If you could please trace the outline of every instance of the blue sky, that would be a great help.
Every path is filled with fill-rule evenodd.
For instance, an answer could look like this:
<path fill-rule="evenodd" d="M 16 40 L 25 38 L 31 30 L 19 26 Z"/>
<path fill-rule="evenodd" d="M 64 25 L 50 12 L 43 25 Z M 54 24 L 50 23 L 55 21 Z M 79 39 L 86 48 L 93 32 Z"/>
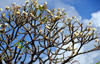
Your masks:
<path fill-rule="evenodd" d="M 63 3 L 68 4 L 75 7 L 75 8 L 80 15 L 81 17 L 82 15 L 82 19 L 90 19 L 91 17 L 91 13 L 92 13 L 96 12 L 100 10 L 100 6 L 99 8 L 100 4 L 100 0 L 61 0 Z"/>
<path fill-rule="evenodd" d="M 49 6 L 49 9 L 56 8 L 54 7 L 59 8 L 59 7 L 62 8 L 60 9 L 65 8 L 66 13 L 67 11 L 68 17 L 76 16 L 76 18 L 78 18 L 80 22 L 83 22 L 85 27 L 91 20 L 93 23 L 92 25 L 99 31 L 100 25 L 100 0 L 39 0 L 39 3 L 42 4 L 45 2 L 49 3 L 48 4 L 47 6 Z M 97 52 L 92 52 L 87 54 L 81 55 L 76 57 L 75 59 L 80 60 L 78 61 L 82 64 L 87 64 L 91 63 L 95 64 L 96 62 L 100 60 L 100 51 L 95 51 Z M 0 0 L 0 8 L 3 8 L 4 10 L 5 6 L 12 6 L 9 4 L 16 2 L 16 4 L 21 5 L 19 4 L 24 3 L 25 0 Z M 93 44 L 89 44 L 83 48 L 82 49 L 81 51 L 83 51 L 92 47 L 93 47 Z M 92 41 L 91 43 L 93 43 Z"/>

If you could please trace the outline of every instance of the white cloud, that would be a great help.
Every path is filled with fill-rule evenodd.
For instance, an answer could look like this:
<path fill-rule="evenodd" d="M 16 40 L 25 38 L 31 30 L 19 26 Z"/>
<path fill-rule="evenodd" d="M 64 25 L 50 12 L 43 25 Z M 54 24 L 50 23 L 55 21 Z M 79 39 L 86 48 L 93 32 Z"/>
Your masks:
<path fill-rule="evenodd" d="M 100 27 L 100 11 L 93 13 L 90 15 L 92 16 L 91 19 L 84 19 L 83 22 L 85 22 L 87 24 L 91 21 L 92 21 L 92 25 L 96 27 Z"/>
<path fill-rule="evenodd" d="M 81 64 L 88 64 L 92 63 L 93 64 L 94 60 L 93 59 L 100 54 L 96 52 L 91 52 L 93 53 L 89 53 L 81 55 L 75 57 L 74 59 L 79 61 L 80 63 Z"/>
<path fill-rule="evenodd" d="M 97 27 L 100 27 L 100 11 L 99 11 L 95 13 L 93 13 L 91 14 L 92 18 L 89 20 L 93 21 L 93 25 Z"/>

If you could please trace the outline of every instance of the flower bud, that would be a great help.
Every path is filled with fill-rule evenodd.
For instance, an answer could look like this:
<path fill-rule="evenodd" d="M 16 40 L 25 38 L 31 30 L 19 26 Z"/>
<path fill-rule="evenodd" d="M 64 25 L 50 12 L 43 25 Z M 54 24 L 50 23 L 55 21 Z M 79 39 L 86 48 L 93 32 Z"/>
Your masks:
<path fill-rule="evenodd" d="M 1 9 L 0 7 L 0 11 L 3 11 L 2 7 Z"/>
<path fill-rule="evenodd" d="M 95 39 L 95 42 L 98 42 L 98 39 Z"/>
<path fill-rule="evenodd" d="M 89 24 L 93 23 L 91 22 L 93 21 L 89 22 Z"/>
<path fill-rule="evenodd" d="M 49 25 L 48 27 L 47 25 L 46 28 L 50 29 Z"/>
<path fill-rule="evenodd" d="M 58 11 L 60 11 L 60 8 L 58 8 Z"/>
<path fill-rule="evenodd" d="M 29 1 L 25 1 L 26 5 Z"/>
<path fill-rule="evenodd" d="M 82 33 L 78 34 L 81 35 L 82 35 Z"/>
<path fill-rule="evenodd" d="M 6 5 L 5 9 L 8 10 L 11 8 L 7 6 Z"/>
<path fill-rule="evenodd" d="M 65 11 L 63 7 L 62 12 L 63 14 Z"/>
<path fill-rule="evenodd" d="M 19 12 L 15 12 L 19 15 L 21 13 Z"/>
<path fill-rule="evenodd" d="M 94 27 L 93 31 L 97 30 L 95 29 Z"/>
<path fill-rule="evenodd" d="M 47 3 L 48 2 L 43 3 L 46 5 Z"/>
<path fill-rule="evenodd" d="M 76 18 L 77 17 L 73 16 L 72 19 Z"/>

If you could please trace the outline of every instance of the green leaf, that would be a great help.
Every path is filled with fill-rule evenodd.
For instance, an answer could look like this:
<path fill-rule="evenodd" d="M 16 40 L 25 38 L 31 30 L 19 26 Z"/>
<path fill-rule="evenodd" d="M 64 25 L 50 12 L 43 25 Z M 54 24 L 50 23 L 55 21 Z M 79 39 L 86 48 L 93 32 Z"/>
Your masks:
<path fill-rule="evenodd" d="M 8 57 L 8 54 L 7 55 Z"/>
<path fill-rule="evenodd" d="M 14 46 L 15 48 L 15 45 Z"/>
<path fill-rule="evenodd" d="M 23 46 L 20 47 L 23 48 Z"/>
<path fill-rule="evenodd" d="M 67 13 L 62 14 L 65 15 L 67 15 Z"/>
<path fill-rule="evenodd" d="M 23 41 L 18 42 L 21 43 L 23 43 Z"/>
<path fill-rule="evenodd" d="M 24 49 L 25 49 L 23 46 L 21 47 Z"/>
<path fill-rule="evenodd" d="M 1 58 L 0 58 L 1 61 L 3 59 Z"/>
<path fill-rule="evenodd" d="M 16 45 L 13 41 L 14 47 L 16 46 Z"/>
<path fill-rule="evenodd" d="M 43 9 L 43 6 L 42 6 L 38 9 L 41 10 Z"/>
<path fill-rule="evenodd" d="M 17 41 L 17 45 L 20 45 L 19 41 L 18 43 Z"/>
<path fill-rule="evenodd" d="M 17 42 L 17 45 L 21 45 L 19 44 L 24 42 L 23 41 L 19 41 L 21 42 Z"/>
<path fill-rule="evenodd" d="M 21 46 L 19 46 L 19 49 L 21 49 Z"/>
<path fill-rule="evenodd" d="M 21 49 L 23 49 L 21 48 L 26 49 L 22 46 L 18 47 Z"/>
<path fill-rule="evenodd" d="M 21 48 L 26 49 L 24 47 Z"/>
<path fill-rule="evenodd" d="M 100 64 L 100 61 L 99 61 L 95 64 Z"/>

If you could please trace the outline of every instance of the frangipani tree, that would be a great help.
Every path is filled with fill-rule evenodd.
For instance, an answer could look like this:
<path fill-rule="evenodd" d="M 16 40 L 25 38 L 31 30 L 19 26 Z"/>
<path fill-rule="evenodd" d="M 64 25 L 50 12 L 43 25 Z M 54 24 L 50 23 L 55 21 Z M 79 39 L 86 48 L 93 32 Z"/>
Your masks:
<path fill-rule="evenodd" d="M 10 64 L 17 64 L 18 62 L 21 64 L 27 63 L 28 64 L 36 63 L 36 62 L 40 64 L 44 64 L 47 62 L 50 64 L 54 63 L 55 64 L 60 63 L 64 64 L 69 62 L 76 56 L 82 54 L 88 53 L 94 51 L 99 50 L 99 43 L 98 38 L 99 33 L 96 30 L 96 29 L 91 26 L 91 22 L 85 27 L 83 27 L 83 23 L 79 22 L 79 20 L 74 18 L 77 18 L 73 16 L 72 18 L 67 17 L 67 12 L 66 14 L 64 8 L 61 10 L 60 8 L 56 9 L 55 8 L 50 10 L 49 10 L 47 6 L 47 2 L 46 1 L 43 5 L 39 5 L 36 1 L 31 0 L 31 2 L 27 1 L 25 1 L 25 5 L 20 6 L 15 3 L 10 7 L 6 6 L 4 11 L 0 8 L 1 15 L 0 16 L 0 28 L 1 26 L 0 33 L 0 64 L 2 64 L 2 59 L 5 63 Z M 82 52 L 80 52 L 81 48 L 85 45 L 89 43 L 94 40 L 95 40 L 96 44 L 94 42 L 94 48 L 90 50 Z M 79 47 L 75 47 L 76 44 L 80 44 L 80 46 Z M 29 62 L 25 59 L 30 58 Z M 70 55 L 67 55 L 67 52 L 70 52 Z M 58 56 L 61 55 L 60 57 Z M 74 63 L 73 61 L 72 63 Z"/>

